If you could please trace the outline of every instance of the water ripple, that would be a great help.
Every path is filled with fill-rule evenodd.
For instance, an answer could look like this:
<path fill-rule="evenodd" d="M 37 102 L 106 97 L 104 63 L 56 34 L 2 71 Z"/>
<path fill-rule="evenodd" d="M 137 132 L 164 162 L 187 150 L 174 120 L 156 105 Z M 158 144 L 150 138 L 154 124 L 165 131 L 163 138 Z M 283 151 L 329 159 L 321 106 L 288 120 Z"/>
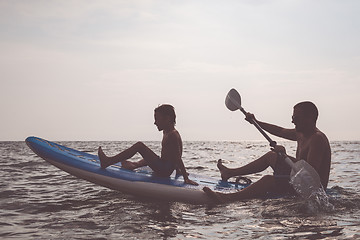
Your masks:
<path fill-rule="evenodd" d="M 0 238 L 7 239 L 160 239 L 183 239 L 187 238 L 216 239 L 354 239 L 358 237 L 360 207 L 359 184 L 360 158 L 360 142 L 332 142 L 333 158 L 328 194 L 335 208 L 334 212 L 321 212 L 310 215 L 305 209 L 306 204 L 298 199 L 286 198 L 247 201 L 214 206 L 196 206 L 179 203 L 170 203 L 146 200 L 101 187 L 69 175 L 52 166 L 34 155 L 23 142 L 0 142 Z M 184 162 L 190 172 L 216 177 L 220 177 L 216 165 L 217 159 L 222 158 L 227 166 L 238 166 L 244 164 L 267 152 L 269 148 L 266 142 L 184 142 Z M 111 155 L 129 146 L 134 142 L 64 142 L 65 145 L 91 153 L 96 153 L 97 147 L 101 144 Z M 291 155 L 295 153 L 295 144 L 288 142 L 283 142 Z M 160 152 L 160 142 L 147 142 L 155 151 Z M 253 181 L 261 177 L 261 173 L 250 177 Z"/>

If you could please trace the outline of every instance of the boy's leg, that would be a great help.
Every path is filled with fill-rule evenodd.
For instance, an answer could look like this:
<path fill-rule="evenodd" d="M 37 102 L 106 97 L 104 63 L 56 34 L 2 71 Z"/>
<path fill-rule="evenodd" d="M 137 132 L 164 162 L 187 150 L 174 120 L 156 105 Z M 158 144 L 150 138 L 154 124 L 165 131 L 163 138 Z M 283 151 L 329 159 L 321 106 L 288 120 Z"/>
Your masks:
<path fill-rule="evenodd" d="M 122 162 L 122 168 L 128 169 L 129 170 L 133 170 L 140 167 L 146 166 L 148 165 L 146 161 L 143 158 L 142 160 L 135 162 L 131 162 L 126 160 Z"/>
<path fill-rule="evenodd" d="M 140 153 L 140 155 L 144 158 L 142 159 L 147 159 L 158 158 L 158 156 L 149 148 L 143 143 L 142 142 L 138 142 L 134 144 L 134 145 L 118 154 L 112 157 L 107 157 L 104 153 L 101 147 L 100 146 L 98 150 L 98 154 L 101 164 L 101 168 L 105 168 L 113 164 L 120 162 L 122 162 L 133 157 L 136 153 Z"/>
<path fill-rule="evenodd" d="M 258 159 L 244 166 L 237 168 L 231 168 L 225 167 L 219 159 L 217 166 L 219 168 L 221 175 L 222 180 L 227 181 L 230 177 L 242 175 L 246 175 L 260 172 L 271 166 L 273 169 L 275 165 L 277 160 L 277 153 L 270 151 Z"/>

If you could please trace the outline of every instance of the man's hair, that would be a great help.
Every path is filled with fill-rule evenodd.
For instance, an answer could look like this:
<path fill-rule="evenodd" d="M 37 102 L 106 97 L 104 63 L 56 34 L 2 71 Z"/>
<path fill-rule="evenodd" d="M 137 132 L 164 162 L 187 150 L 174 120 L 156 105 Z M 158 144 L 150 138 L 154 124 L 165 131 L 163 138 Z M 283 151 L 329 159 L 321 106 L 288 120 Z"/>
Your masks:
<path fill-rule="evenodd" d="M 155 108 L 154 112 L 160 113 L 164 115 L 169 116 L 171 120 L 175 125 L 176 123 L 176 116 L 175 111 L 173 106 L 168 104 L 163 104 L 161 105 L 156 108 Z"/>
<path fill-rule="evenodd" d="M 316 121 L 318 117 L 318 110 L 315 104 L 309 101 L 304 101 L 299 103 L 294 106 L 294 110 L 295 108 L 299 108 L 304 112 L 304 116 L 312 118 L 316 123 Z"/>

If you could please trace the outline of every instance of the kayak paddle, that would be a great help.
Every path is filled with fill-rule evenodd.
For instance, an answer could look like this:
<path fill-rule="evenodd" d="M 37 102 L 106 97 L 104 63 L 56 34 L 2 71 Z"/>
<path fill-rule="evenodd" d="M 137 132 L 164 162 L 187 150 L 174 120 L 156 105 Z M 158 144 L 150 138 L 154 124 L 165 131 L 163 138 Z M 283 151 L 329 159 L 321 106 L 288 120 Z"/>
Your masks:
<path fill-rule="evenodd" d="M 308 198 L 315 193 L 322 187 L 318 173 L 316 171 L 310 164 L 303 160 L 300 160 L 294 163 L 286 154 L 282 154 L 285 159 L 286 163 L 292 168 L 290 176 L 290 182 L 297 193 L 304 198 Z M 246 115 L 246 111 L 244 109 L 241 105 L 241 98 L 239 93 L 235 89 L 231 89 L 227 95 L 225 100 L 225 104 L 228 109 L 232 111 L 240 110 L 242 112 Z M 277 145 L 275 141 L 272 140 L 260 126 L 256 120 L 252 118 L 251 122 L 269 142 L 271 147 L 275 147 Z"/>

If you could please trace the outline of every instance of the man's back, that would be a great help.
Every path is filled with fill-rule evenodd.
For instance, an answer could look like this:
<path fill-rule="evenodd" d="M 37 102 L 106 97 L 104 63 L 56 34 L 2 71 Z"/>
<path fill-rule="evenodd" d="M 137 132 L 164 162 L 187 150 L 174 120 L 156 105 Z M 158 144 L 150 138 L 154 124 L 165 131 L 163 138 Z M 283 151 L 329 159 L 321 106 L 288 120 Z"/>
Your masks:
<path fill-rule="evenodd" d="M 297 161 L 302 159 L 308 162 L 318 173 L 320 177 L 322 185 L 326 189 L 328 183 L 330 170 L 331 160 L 331 150 L 329 142 L 325 134 L 320 131 L 321 130 L 316 129 L 316 131 L 310 136 L 306 137 L 302 134 L 298 134 L 297 143 L 298 143 L 296 157 Z"/>

